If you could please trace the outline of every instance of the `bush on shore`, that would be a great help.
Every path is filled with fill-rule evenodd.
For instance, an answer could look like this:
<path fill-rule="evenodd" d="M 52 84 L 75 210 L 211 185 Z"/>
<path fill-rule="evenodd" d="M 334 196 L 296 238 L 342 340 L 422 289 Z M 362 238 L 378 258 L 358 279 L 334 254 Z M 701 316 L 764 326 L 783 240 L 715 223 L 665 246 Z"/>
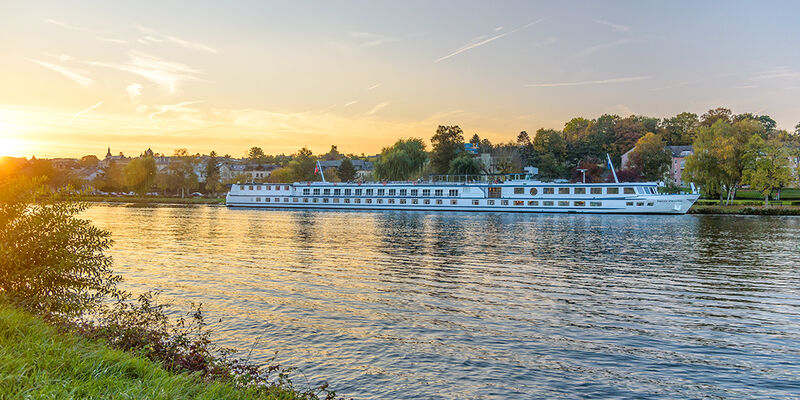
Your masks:
<path fill-rule="evenodd" d="M 216 346 L 205 323 L 200 305 L 194 305 L 189 317 L 172 322 L 165 312 L 168 305 L 156 303 L 153 293 L 145 293 L 134 301 L 130 294 L 118 288 L 121 277 L 113 273 L 111 257 L 104 253 L 112 244 L 109 233 L 76 216 L 88 207 L 88 203 L 78 201 L 80 194 L 68 189 L 50 191 L 41 180 L 18 178 L 0 181 L 0 307 L 20 308 L 38 315 L 64 333 L 79 335 L 117 349 L 137 354 L 161 365 L 164 370 L 175 373 L 191 373 L 199 379 L 209 382 L 220 382 L 245 390 L 258 398 L 271 398 L 302 399 L 333 399 L 336 395 L 324 385 L 302 391 L 294 387 L 289 377 L 291 370 L 274 365 L 263 366 L 236 359 L 233 350 Z"/>

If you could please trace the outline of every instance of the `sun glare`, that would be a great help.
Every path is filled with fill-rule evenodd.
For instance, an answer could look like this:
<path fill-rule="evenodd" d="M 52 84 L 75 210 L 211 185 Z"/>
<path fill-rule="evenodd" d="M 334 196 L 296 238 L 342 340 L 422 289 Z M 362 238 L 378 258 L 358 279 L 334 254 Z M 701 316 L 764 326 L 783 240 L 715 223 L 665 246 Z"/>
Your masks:
<path fill-rule="evenodd" d="M 23 156 L 24 147 L 20 140 L 12 138 L 0 137 L 0 157 L 5 156 L 19 157 Z"/>

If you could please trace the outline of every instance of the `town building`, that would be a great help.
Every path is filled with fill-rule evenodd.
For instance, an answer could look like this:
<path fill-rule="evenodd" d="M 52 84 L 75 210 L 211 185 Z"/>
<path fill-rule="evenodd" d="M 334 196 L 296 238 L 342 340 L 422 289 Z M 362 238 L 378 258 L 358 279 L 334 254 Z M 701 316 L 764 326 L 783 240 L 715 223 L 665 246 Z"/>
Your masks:
<path fill-rule="evenodd" d="M 681 146 L 666 146 L 666 149 L 671 152 L 671 159 L 669 177 L 675 185 L 679 185 L 686 184 L 684 172 L 686 164 L 686 159 L 688 156 L 693 154 L 693 146 L 689 145 L 683 145 Z"/>

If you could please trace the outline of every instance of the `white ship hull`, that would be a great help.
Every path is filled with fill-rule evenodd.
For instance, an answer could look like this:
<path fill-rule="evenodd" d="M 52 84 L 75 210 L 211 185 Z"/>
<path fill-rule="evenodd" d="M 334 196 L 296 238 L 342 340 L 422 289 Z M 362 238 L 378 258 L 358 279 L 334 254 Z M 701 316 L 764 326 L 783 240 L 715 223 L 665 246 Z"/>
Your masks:
<path fill-rule="evenodd" d="M 326 183 L 320 182 L 285 184 L 273 184 L 259 183 L 233 185 L 226 198 L 226 204 L 230 207 L 289 209 L 329 209 L 482 212 L 573 213 L 664 214 L 685 214 L 698 198 L 699 194 L 658 194 L 656 183 L 596 184 L 557 184 L 534 181 L 522 180 L 496 184 L 482 183 L 418 183 L 408 182 L 355 184 L 351 183 Z"/>

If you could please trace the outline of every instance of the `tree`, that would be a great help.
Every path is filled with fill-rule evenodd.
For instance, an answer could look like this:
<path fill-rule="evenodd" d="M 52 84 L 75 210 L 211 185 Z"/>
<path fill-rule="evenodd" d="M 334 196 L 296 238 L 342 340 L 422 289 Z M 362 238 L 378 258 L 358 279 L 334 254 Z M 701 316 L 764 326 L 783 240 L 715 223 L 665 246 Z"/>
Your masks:
<path fill-rule="evenodd" d="M 302 147 L 297 153 L 293 155 L 293 159 L 288 166 L 297 180 L 302 181 L 313 181 L 317 180 L 315 175 L 316 161 L 313 157 L 313 152 L 306 147 Z"/>
<path fill-rule="evenodd" d="M 218 193 L 223 190 L 223 186 L 221 180 L 220 167 L 218 161 L 217 152 L 211 151 L 205 165 L 205 191 L 215 196 Z"/>
<path fill-rule="evenodd" d="M 467 154 L 463 154 L 452 160 L 447 174 L 456 175 L 476 175 L 481 173 L 482 166 L 479 160 Z"/>
<path fill-rule="evenodd" d="M 718 107 L 718 108 L 709 110 L 701 116 L 700 120 L 700 124 L 707 127 L 711 127 L 715 123 L 718 121 L 723 121 L 729 124 L 733 122 L 732 117 L 732 111 L 726 108 Z"/>
<path fill-rule="evenodd" d="M 250 162 L 262 164 L 268 162 L 268 158 L 264 152 L 260 147 L 253 147 L 248 150 L 246 157 Z"/>
<path fill-rule="evenodd" d="M 342 181 L 338 175 L 337 170 L 335 167 L 329 167 L 324 169 L 323 173 L 327 182 L 340 182 Z"/>
<path fill-rule="evenodd" d="M 743 181 L 764 195 L 764 205 L 769 206 L 769 198 L 772 193 L 788 185 L 792 180 L 792 171 L 787 150 L 782 144 L 776 140 L 766 141 L 757 134 L 752 136 L 747 146 L 746 161 L 743 177 Z"/>
<path fill-rule="evenodd" d="M 107 192 L 115 192 L 124 190 L 124 177 L 123 166 L 116 161 L 111 161 L 105 169 L 100 173 L 96 179 L 96 187 L 102 191 Z"/>
<path fill-rule="evenodd" d="M 506 174 L 509 173 L 517 173 L 522 172 L 523 165 L 523 161 L 521 156 L 519 147 L 517 147 L 516 143 L 510 142 L 505 144 L 501 143 L 495 146 L 491 150 L 491 157 L 494 165 L 485 167 L 490 169 L 490 172 L 494 172 Z"/>
<path fill-rule="evenodd" d="M 356 173 L 355 169 L 350 159 L 345 158 L 341 163 L 338 169 L 337 174 L 341 181 L 346 182 L 351 181 L 355 179 Z"/>
<path fill-rule="evenodd" d="M 480 146 L 481 140 L 478 134 L 474 134 L 472 138 L 470 139 L 469 143 L 473 144 L 475 146 Z"/>
<path fill-rule="evenodd" d="M 665 175 L 669 170 L 671 159 L 671 152 L 665 148 L 664 143 L 660 137 L 648 131 L 642 138 L 638 140 L 634 149 L 630 156 L 630 167 L 641 174 L 645 180 L 650 182 L 663 180 Z"/>
<path fill-rule="evenodd" d="M 338 152 L 337 146 L 336 145 L 332 145 L 330 151 L 322 156 L 320 157 L 324 160 L 339 160 L 343 158 L 342 154 Z"/>
<path fill-rule="evenodd" d="M 291 183 L 296 180 L 294 174 L 290 168 L 286 167 L 283 167 L 272 171 L 268 178 L 268 182 L 273 183 Z"/>
<path fill-rule="evenodd" d="M 565 164 L 567 152 L 567 148 L 566 143 L 561 133 L 555 130 L 542 128 L 537 131 L 532 144 L 535 155 L 533 159 L 534 164 L 539 168 L 539 177 L 550 179 L 560 178 L 567 174 L 568 169 Z"/>
<path fill-rule="evenodd" d="M 182 197 L 184 197 L 186 192 L 190 192 L 198 187 L 198 181 L 197 176 L 194 171 L 195 157 L 188 154 L 187 149 L 176 149 L 167 170 L 166 181 L 166 189 L 171 190 L 180 191 Z"/>
<path fill-rule="evenodd" d="M 639 139 L 647 132 L 644 124 L 635 117 L 632 116 L 627 118 L 621 119 L 616 122 L 613 129 L 614 133 L 614 142 L 611 148 L 610 154 L 615 161 L 620 161 L 619 157 L 634 147 Z"/>
<path fill-rule="evenodd" d="M 376 163 L 374 172 L 377 178 L 383 180 L 407 180 L 415 175 L 421 174 L 422 169 L 428 157 L 423 140 L 418 138 L 411 138 L 407 139 L 400 139 L 391 147 L 383 148 L 379 159 Z"/>
<path fill-rule="evenodd" d="M 109 295 L 118 299 L 122 296 L 115 285 L 121 278 L 113 273 L 111 258 L 103 252 L 111 246 L 110 233 L 95 227 L 87 220 L 76 217 L 88 208 L 88 203 L 76 202 L 74 196 L 63 190 L 51 191 L 45 187 L 41 179 L 28 179 L 20 176 L 0 181 L 0 292 L 5 300 L 30 310 L 56 316 L 75 316 L 86 310 L 100 306 L 102 298 Z"/>
<path fill-rule="evenodd" d="M 696 129 L 700 123 L 696 114 L 688 112 L 683 112 L 673 117 L 664 119 L 661 124 L 661 128 L 666 131 L 666 138 L 667 145 L 687 145 L 691 144 L 694 138 L 694 134 Z"/>
<path fill-rule="evenodd" d="M 99 160 L 97 156 L 93 155 L 87 155 L 80 158 L 80 165 L 85 168 L 88 167 L 92 167 L 96 166 L 99 162 Z"/>
<path fill-rule="evenodd" d="M 601 165 L 605 165 L 603 161 L 596 157 L 589 156 L 578 163 L 577 167 L 572 170 L 571 177 L 571 182 L 583 182 L 585 173 L 585 183 L 598 183 L 603 182 L 602 176 L 603 172 Z M 579 171 L 580 168 L 586 170 L 585 172 Z"/>
<path fill-rule="evenodd" d="M 152 186 L 155 181 L 156 175 L 156 165 L 153 157 L 135 158 L 125 166 L 123 170 L 124 176 L 124 182 L 128 189 L 135 192 L 141 196 L 145 195 Z"/>
<path fill-rule="evenodd" d="M 800 121 L 795 127 L 794 134 L 800 136 Z"/>
<path fill-rule="evenodd" d="M 431 143 L 433 148 L 431 161 L 434 171 L 441 174 L 445 174 L 449 170 L 450 162 L 464 149 L 464 139 L 462 130 L 458 125 L 450 126 L 440 126 L 437 129 L 436 133 L 431 137 Z"/>

